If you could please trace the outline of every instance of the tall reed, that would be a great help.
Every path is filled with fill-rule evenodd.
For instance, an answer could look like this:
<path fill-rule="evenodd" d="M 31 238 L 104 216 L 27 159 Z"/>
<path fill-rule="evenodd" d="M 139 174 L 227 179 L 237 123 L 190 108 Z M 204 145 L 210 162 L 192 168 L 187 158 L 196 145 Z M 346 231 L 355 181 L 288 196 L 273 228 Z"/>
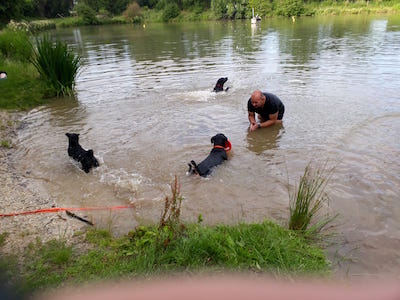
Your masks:
<path fill-rule="evenodd" d="M 38 71 L 42 78 L 46 80 L 57 96 L 64 95 L 72 96 L 75 83 L 75 79 L 80 67 L 81 59 L 79 55 L 74 54 L 72 50 L 68 49 L 67 44 L 58 40 L 53 43 L 52 39 L 48 35 L 44 35 L 41 39 L 37 38 L 36 41 L 36 49 L 34 46 L 34 53 L 33 58 L 31 61 Z"/>
<path fill-rule="evenodd" d="M 325 169 L 316 171 L 314 174 L 312 172 L 310 163 L 305 169 L 304 174 L 301 176 L 297 190 L 297 193 L 290 195 L 290 206 L 289 229 L 306 232 L 307 231 L 311 231 L 308 233 L 316 233 L 328 224 L 334 217 L 325 216 L 320 218 L 319 220 L 315 220 L 322 207 L 327 203 L 329 199 L 325 189 L 331 174 L 332 174 L 332 170 L 327 172 Z M 315 221 L 312 226 L 310 226 L 312 221 Z"/>

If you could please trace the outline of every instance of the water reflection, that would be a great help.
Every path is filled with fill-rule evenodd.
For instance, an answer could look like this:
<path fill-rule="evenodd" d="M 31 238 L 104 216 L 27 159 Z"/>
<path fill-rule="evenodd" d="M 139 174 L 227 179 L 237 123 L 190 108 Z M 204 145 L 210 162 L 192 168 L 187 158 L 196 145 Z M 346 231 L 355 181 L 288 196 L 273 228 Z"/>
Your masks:
<path fill-rule="evenodd" d="M 284 132 L 284 128 L 282 124 L 277 124 L 277 125 L 266 128 L 259 130 L 254 131 L 247 134 L 247 148 L 251 151 L 259 155 L 265 151 L 270 150 L 277 149 L 278 143 L 282 136 Z"/>

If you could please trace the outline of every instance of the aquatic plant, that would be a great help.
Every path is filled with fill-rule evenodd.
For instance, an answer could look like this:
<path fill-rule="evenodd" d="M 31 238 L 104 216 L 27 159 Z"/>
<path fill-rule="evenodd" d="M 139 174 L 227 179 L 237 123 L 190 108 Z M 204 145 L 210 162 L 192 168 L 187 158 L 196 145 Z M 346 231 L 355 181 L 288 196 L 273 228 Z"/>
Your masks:
<path fill-rule="evenodd" d="M 310 236 L 319 232 L 338 215 L 331 217 L 327 215 L 316 220 L 319 213 L 323 206 L 328 203 L 329 199 L 325 189 L 333 169 L 327 170 L 324 168 L 313 173 L 312 171 L 311 164 L 306 166 L 303 176 L 301 176 L 296 193 L 290 195 L 290 203 L 289 207 L 290 211 L 289 222 L 289 229 L 293 230 L 300 231 Z M 312 226 L 309 225 L 314 221 Z"/>
<path fill-rule="evenodd" d="M 73 95 L 73 91 L 76 76 L 80 67 L 81 57 L 75 54 L 68 48 L 67 44 L 58 40 L 53 43 L 52 39 L 48 35 L 44 35 L 41 39 L 37 38 L 36 41 L 36 48 L 32 46 L 34 50 L 34 54 L 31 60 L 32 64 L 35 66 L 42 78 L 46 80 L 48 84 L 54 91 L 57 96 L 64 95 Z"/>

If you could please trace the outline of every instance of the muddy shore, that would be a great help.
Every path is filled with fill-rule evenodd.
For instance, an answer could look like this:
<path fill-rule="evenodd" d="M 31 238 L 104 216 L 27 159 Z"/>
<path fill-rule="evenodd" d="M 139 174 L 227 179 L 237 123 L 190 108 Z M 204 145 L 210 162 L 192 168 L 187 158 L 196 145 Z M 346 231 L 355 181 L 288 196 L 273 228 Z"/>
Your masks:
<path fill-rule="evenodd" d="M 45 208 L 58 207 L 57 199 L 50 196 L 41 186 L 40 182 L 35 182 L 33 178 L 29 178 L 24 174 L 17 173 L 13 165 L 13 154 L 18 147 L 17 138 L 17 133 L 23 113 L 17 112 L 0 111 L 0 183 L 0 214 L 10 214 L 36 210 Z M 0 247 L 0 253 L 8 254 L 12 253 L 17 254 L 21 253 L 30 243 L 34 243 L 39 240 L 43 242 L 54 239 L 63 239 L 69 244 L 80 244 L 82 237 L 80 233 L 88 227 L 85 223 L 70 217 L 64 212 L 52 212 L 50 213 L 42 213 L 11 216 L 0 216 L 0 234 L 5 236 L 5 241 Z"/>

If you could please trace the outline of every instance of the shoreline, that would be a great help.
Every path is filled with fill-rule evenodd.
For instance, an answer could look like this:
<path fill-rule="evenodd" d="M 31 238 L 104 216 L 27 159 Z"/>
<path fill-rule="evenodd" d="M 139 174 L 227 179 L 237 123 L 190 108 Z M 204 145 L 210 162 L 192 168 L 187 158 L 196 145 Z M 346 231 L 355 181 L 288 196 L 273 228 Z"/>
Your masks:
<path fill-rule="evenodd" d="M 23 212 L 46 208 L 57 207 L 57 199 L 53 199 L 44 189 L 39 181 L 27 177 L 17 172 L 13 165 L 14 153 L 18 147 L 17 136 L 18 128 L 23 117 L 23 113 L 0 110 L 0 141 L 10 141 L 10 147 L 0 147 L 0 180 L 2 183 L 0 187 L 0 214 L 6 214 Z M 76 235 L 77 232 L 83 232 L 87 226 L 83 223 L 66 215 L 65 211 L 56 213 L 43 213 L 0 217 L 0 235 L 5 236 L 4 241 L 0 246 L 0 253 L 5 254 L 23 254 L 24 250 L 30 243 L 45 242 L 55 239 L 60 239 L 64 240 L 69 244 L 80 244 L 82 235 Z"/>

